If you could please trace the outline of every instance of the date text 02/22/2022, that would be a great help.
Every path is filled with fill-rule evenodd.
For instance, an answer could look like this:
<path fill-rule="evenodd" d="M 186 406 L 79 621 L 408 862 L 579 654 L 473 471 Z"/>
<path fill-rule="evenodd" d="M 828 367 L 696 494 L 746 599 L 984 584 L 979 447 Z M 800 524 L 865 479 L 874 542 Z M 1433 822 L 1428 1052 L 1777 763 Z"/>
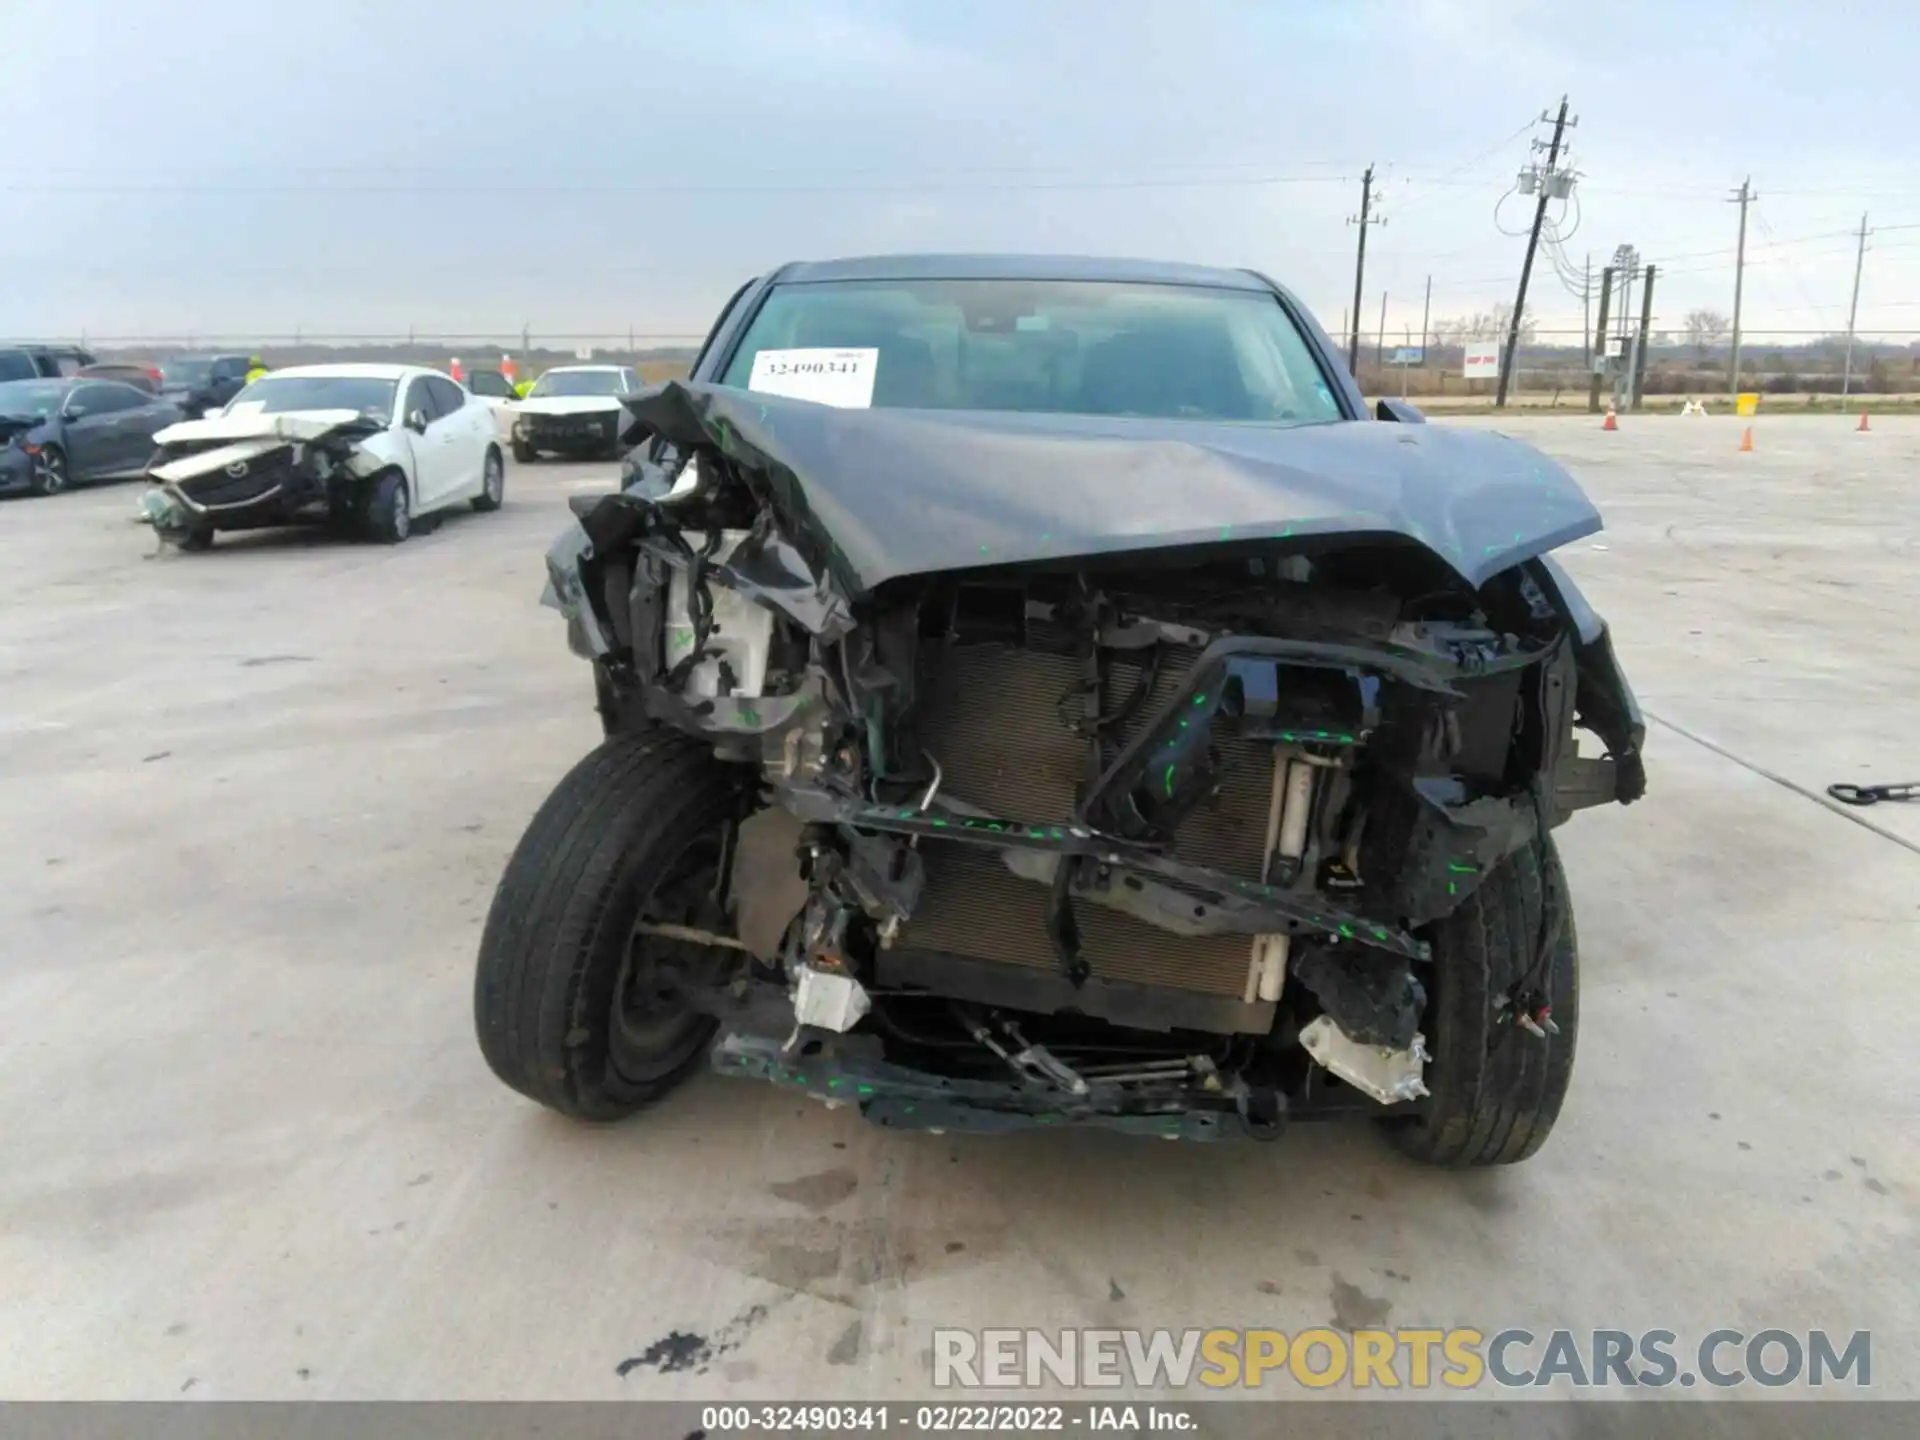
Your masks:
<path fill-rule="evenodd" d="M 908 1406 L 883 1404 L 721 1405 L 702 1408 L 701 1429 L 709 1435 L 753 1435 L 884 1432 L 949 1434 L 1067 1433 L 1071 1431 L 1133 1433 L 1143 1430 L 1174 1434 L 1195 1431 L 1198 1421 L 1182 1406 L 1159 1404 L 1035 1404 L 943 1403 Z"/>

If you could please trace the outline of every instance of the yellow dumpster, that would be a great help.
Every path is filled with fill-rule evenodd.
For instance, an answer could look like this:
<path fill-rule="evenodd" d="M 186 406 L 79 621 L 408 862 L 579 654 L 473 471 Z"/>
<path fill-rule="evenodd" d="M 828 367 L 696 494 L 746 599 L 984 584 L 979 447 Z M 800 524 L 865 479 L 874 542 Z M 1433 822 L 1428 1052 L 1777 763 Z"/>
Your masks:
<path fill-rule="evenodd" d="M 1738 394 L 1736 398 L 1736 415 L 1743 417 L 1752 417 L 1756 415 L 1760 397 L 1758 393 L 1749 392 Z"/>

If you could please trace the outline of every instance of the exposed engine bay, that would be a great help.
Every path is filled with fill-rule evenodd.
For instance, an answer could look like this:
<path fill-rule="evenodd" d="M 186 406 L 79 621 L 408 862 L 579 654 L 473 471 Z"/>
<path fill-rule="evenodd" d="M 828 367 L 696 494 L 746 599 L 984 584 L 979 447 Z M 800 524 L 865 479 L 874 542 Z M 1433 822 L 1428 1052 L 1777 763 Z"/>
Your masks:
<path fill-rule="evenodd" d="M 1165 483 L 1216 497 L 1230 478 L 1273 522 L 1210 524 L 1158 535 L 1022 530 L 1015 546 L 939 534 L 940 517 L 908 534 L 893 507 L 933 501 L 817 483 L 819 458 L 896 475 L 922 454 L 959 467 L 967 444 L 991 442 L 1006 483 L 1072 487 L 1062 454 L 1122 470 L 1141 457 L 1101 436 L 967 436 L 676 384 L 638 404 L 629 443 L 650 442 L 625 491 L 589 504 L 549 556 L 550 601 L 568 616 L 573 647 L 594 661 L 599 708 L 609 734 L 660 725 L 700 737 L 739 774 L 743 817 L 730 833 L 706 924 L 650 922 L 666 984 L 721 1020 L 714 1067 L 791 1085 L 898 1127 L 997 1129 L 1073 1121 L 1186 1138 L 1272 1133 L 1288 1116 L 1418 1109 L 1429 1055 L 1434 924 L 1455 912 L 1506 859 L 1584 806 L 1635 800 L 1644 788 L 1641 721 L 1602 627 L 1545 551 L 1585 524 L 1575 503 L 1536 472 L 1488 529 L 1515 543 L 1476 545 L 1459 513 L 1423 520 L 1418 489 L 1406 514 L 1286 511 L 1274 489 L 1253 494 L 1245 456 L 1228 453 L 1231 472 L 1167 470 Z M 1551 1026 L 1551 997 L 1530 984 L 1509 997 L 1516 1026 Z M 1284 472 L 1296 495 L 1313 445 L 1282 433 Z"/>

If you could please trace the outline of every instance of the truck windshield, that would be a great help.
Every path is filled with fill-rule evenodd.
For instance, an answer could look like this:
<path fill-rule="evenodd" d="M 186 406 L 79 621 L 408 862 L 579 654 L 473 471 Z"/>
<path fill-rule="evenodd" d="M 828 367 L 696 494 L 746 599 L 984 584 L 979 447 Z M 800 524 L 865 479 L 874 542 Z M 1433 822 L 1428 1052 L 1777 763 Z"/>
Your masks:
<path fill-rule="evenodd" d="M 854 351 L 838 363 L 871 369 L 870 379 L 839 391 L 835 403 L 891 408 L 1005 411 L 1304 425 L 1343 419 L 1334 395 L 1303 336 L 1275 297 L 1268 293 L 1184 285 L 985 279 L 804 282 L 775 286 L 750 324 L 720 383 L 750 389 L 774 389 L 765 377 L 815 363 L 799 352 Z"/>
<path fill-rule="evenodd" d="M 622 394 L 621 378 L 616 370 L 557 370 L 545 373 L 532 385 L 527 398 L 577 397 L 582 396 L 617 396 Z"/>

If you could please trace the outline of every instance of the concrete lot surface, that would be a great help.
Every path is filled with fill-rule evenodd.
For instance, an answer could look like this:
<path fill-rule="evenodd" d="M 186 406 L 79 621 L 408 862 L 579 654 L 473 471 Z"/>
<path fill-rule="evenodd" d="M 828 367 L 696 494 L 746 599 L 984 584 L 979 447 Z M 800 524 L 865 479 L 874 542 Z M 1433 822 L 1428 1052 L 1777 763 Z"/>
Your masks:
<path fill-rule="evenodd" d="M 1435 1174 L 1398 1159 L 1368 1127 L 1297 1128 L 1276 1145 L 1188 1146 L 1059 1132 L 993 1140 L 887 1133 L 760 1086 L 702 1076 L 636 1123 L 587 1130 L 522 1102 L 487 1073 L 471 1037 L 471 960 L 505 855 L 549 787 L 598 736 L 587 673 L 536 596 L 567 494 L 611 476 L 610 467 L 514 468 L 502 514 L 461 517 L 395 550 L 295 535 L 223 541 L 209 556 L 154 555 L 128 486 L 0 505 L 0 855 L 0 1398 L 925 1396 L 931 1327 L 1458 1325 L 1676 1330 L 1686 1345 L 1716 1328 L 1872 1330 L 1874 1394 L 1920 1398 L 1920 804 L 1845 815 L 1814 798 L 1830 780 L 1920 781 L 1920 421 L 1762 420 L 1749 455 L 1732 420 L 1631 420 L 1615 435 L 1586 420 L 1515 419 L 1507 425 L 1575 466 L 1610 523 L 1565 556 L 1614 625 L 1620 654 L 1652 716 L 1647 800 L 1578 817 L 1561 835 L 1583 939 L 1585 1020 L 1571 1100 L 1543 1153 L 1508 1172 Z"/>

